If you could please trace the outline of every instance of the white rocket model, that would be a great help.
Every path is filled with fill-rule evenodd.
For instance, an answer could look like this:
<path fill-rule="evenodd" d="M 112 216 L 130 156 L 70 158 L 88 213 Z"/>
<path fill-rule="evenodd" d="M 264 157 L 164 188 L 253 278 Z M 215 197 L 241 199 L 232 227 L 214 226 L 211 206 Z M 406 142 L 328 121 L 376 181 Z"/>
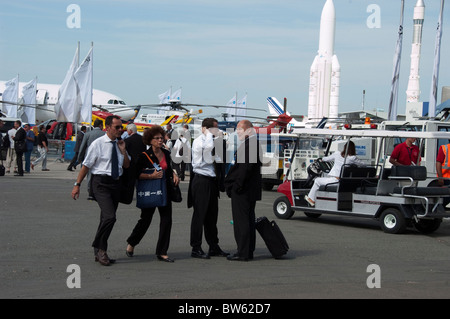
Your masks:
<path fill-rule="evenodd" d="M 337 58 L 334 54 L 335 24 L 336 20 L 335 13 L 335 8 L 332 0 L 327 0 L 322 10 L 320 26 L 319 47 L 318 53 L 313 62 L 310 71 L 309 100 L 308 105 L 308 121 L 321 120 L 323 117 L 334 118 L 338 118 L 338 109 L 340 73 L 340 66 Z"/>
<path fill-rule="evenodd" d="M 415 102 L 419 102 L 420 92 L 419 72 L 420 56 L 422 40 L 422 31 L 424 19 L 425 10 L 425 6 L 423 0 L 418 0 L 414 8 L 414 14 L 413 18 L 414 24 L 413 38 L 412 42 L 411 59 L 410 73 L 409 80 L 406 93 L 407 95 L 407 103 Z"/>

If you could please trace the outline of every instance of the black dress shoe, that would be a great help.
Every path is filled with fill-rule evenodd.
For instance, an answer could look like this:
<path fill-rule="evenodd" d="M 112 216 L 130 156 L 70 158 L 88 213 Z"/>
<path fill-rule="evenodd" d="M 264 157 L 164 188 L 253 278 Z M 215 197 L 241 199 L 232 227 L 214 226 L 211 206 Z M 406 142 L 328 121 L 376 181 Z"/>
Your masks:
<path fill-rule="evenodd" d="M 133 251 L 129 252 L 131 251 L 126 250 L 126 255 L 129 257 L 133 257 L 134 252 Z"/>
<path fill-rule="evenodd" d="M 111 261 L 108 256 L 106 252 L 107 251 L 101 250 L 99 249 L 96 255 L 95 261 L 100 263 L 101 265 L 105 266 L 109 266 L 111 263 Z"/>
<path fill-rule="evenodd" d="M 210 256 L 202 251 L 203 250 L 192 250 L 191 257 L 195 258 L 206 259 L 210 259 Z"/>
<path fill-rule="evenodd" d="M 235 254 L 233 255 L 227 256 L 227 260 L 234 261 L 248 261 L 248 258 L 241 257 Z"/>
<path fill-rule="evenodd" d="M 174 261 L 174 260 L 168 257 L 165 258 L 160 255 L 157 255 L 158 260 L 162 261 L 167 262 L 173 263 Z"/>
<path fill-rule="evenodd" d="M 210 255 L 208 256 L 213 256 L 226 257 L 230 255 L 231 254 L 223 251 L 219 248 L 219 249 L 212 250 L 210 249 L 208 253 Z"/>
<path fill-rule="evenodd" d="M 73 169 L 69 167 L 69 168 L 66 169 L 69 171 L 73 171 Z"/>

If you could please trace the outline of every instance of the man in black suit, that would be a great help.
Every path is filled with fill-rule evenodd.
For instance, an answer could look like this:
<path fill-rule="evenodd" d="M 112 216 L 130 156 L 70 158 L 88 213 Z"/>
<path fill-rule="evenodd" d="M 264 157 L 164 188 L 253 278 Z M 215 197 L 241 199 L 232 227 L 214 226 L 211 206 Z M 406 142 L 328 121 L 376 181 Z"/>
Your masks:
<path fill-rule="evenodd" d="M 14 142 L 14 147 L 16 152 L 16 156 L 17 172 L 14 176 L 23 176 L 24 172 L 23 167 L 23 155 L 26 150 L 26 132 L 21 126 L 21 122 L 22 121 L 18 120 L 14 122 L 14 127 L 16 130 L 14 137 L 13 136 Z"/>
<path fill-rule="evenodd" d="M 256 201 L 261 199 L 261 165 L 260 154 L 262 154 L 259 143 L 251 122 L 247 120 L 243 120 L 238 123 L 236 131 L 239 138 L 242 142 L 235 155 L 234 161 L 225 179 L 225 186 L 227 194 L 231 199 L 234 234 L 237 245 L 237 253 L 233 255 L 227 256 L 228 260 L 239 261 L 247 261 L 253 259 L 253 253 L 255 249 L 256 234 L 255 221 L 255 209 Z"/>
<path fill-rule="evenodd" d="M 140 154 L 146 150 L 146 146 L 143 141 L 143 136 L 141 135 L 137 132 L 137 128 L 135 124 L 128 124 L 127 127 L 127 131 L 128 137 L 124 139 L 124 140 L 128 154 L 131 156 L 131 160 L 132 164 L 137 161 L 139 154 Z"/>
<path fill-rule="evenodd" d="M 133 200 L 136 180 L 136 166 L 139 155 L 146 150 L 146 146 L 143 141 L 143 136 L 137 133 L 137 128 L 135 124 L 127 124 L 127 131 L 128 137 L 124 139 L 126 149 L 131 158 L 129 168 L 125 169 L 121 178 L 122 179 L 121 186 L 122 187 L 121 194 L 120 202 L 124 204 L 131 204 L 132 200 Z"/>

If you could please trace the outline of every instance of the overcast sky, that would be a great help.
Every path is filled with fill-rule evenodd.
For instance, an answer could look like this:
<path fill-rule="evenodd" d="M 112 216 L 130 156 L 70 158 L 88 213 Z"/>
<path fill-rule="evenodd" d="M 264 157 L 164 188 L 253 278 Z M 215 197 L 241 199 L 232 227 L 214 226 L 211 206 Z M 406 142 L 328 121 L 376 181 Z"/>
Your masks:
<path fill-rule="evenodd" d="M 26 82 L 37 76 L 40 83 L 61 83 L 72 60 L 78 40 L 81 44 L 81 60 L 94 42 L 94 88 L 118 95 L 128 104 L 159 103 L 158 95 L 171 87 L 173 91 L 182 87 L 182 102 L 191 103 L 225 105 L 237 91 L 238 98 L 248 93 L 247 107 L 267 109 L 266 98 L 273 95 L 281 101 L 286 96 L 290 113 L 307 115 L 309 70 L 318 49 L 320 15 L 326 0 L 81 0 L 1 0 L 0 21 L 0 80 L 8 80 L 20 74 L 20 81 Z M 400 19 L 401 0 L 334 0 L 336 12 L 336 28 L 335 51 L 341 66 L 339 113 L 361 109 L 363 89 L 365 91 L 365 109 L 388 109 L 394 54 Z M 440 0 L 424 0 L 426 6 L 420 69 L 421 101 L 428 101 L 433 67 L 435 39 Z M 404 114 L 409 73 L 413 21 L 413 10 L 416 0 L 405 0 L 403 47 L 399 92 L 399 114 Z M 444 13 L 438 105 L 441 99 L 441 87 L 450 85 L 450 3 L 446 3 Z M 376 11 L 367 11 L 370 5 L 377 5 L 380 20 L 375 21 L 377 27 L 371 28 L 367 21 Z M 71 3 L 80 6 L 79 16 L 75 17 L 76 11 L 67 11 Z M 266 117 L 266 112 L 249 112 Z M 79 29 L 73 22 L 80 22 Z"/>

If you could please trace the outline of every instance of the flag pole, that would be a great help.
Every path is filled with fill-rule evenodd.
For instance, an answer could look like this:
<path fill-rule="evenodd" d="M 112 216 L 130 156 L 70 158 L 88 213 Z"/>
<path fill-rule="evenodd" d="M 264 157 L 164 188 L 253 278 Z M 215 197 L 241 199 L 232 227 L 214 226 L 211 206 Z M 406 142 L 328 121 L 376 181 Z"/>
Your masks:
<path fill-rule="evenodd" d="M 440 13 L 437 28 L 435 47 L 434 70 L 433 68 L 432 82 L 430 92 L 430 96 L 428 116 L 430 118 L 434 118 L 436 114 L 437 93 L 438 89 L 439 70 L 440 58 L 440 52 L 442 33 L 442 22 L 443 16 L 444 0 L 441 0 Z"/>
<path fill-rule="evenodd" d="M 77 59 L 77 65 L 76 69 L 80 68 L 79 67 L 79 58 L 80 54 L 79 56 L 80 48 L 80 41 L 78 41 L 77 44 L 77 50 L 78 54 Z M 74 133 L 75 131 L 75 141 L 77 136 L 78 123 L 78 119 L 77 122 L 73 122 L 73 126 L 75 127 Z"/>
<path fill-rule="evenodd" d="M 391 92 L 389 106 L 388 119 L 392 121 L 397 119 L 398 94 L 398 90 L 400 70 L 401 58 L 402 47 L 403 27 L 404 5 L 404 0 L 401 0 L 401 9 L 400 24 L 398 34 L 398 36 L 394 58 L 394 67 L 391 84 Z"/>
<path fill-rule="evenodd" d="M 92 40 L 91 44 L 92 54 L 91 59 L 92 59 L 91 63 L 92 63 L 91 82 L 91 96 L 90 111 L 89 122 L 92 123 L 92 112 L 93 94 L 93 55 L 94 57 L 93 51 L 94 43 Z"/>

